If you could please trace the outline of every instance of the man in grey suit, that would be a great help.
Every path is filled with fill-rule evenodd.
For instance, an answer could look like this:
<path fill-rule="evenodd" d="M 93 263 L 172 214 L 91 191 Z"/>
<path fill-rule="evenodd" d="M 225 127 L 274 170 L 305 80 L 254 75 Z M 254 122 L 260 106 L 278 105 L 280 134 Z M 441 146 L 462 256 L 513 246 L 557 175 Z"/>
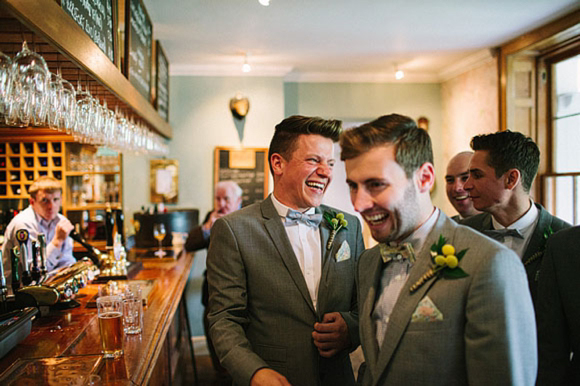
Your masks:
<path fill-rule="evenodd" d="M 458 225 L 432 204 L 429 192 L 435 181 L 431 141 L 426 131 L 418 128 L 413 120 L 393 113 L 346 132 L 341 137 L 342 159 L 346 161 L 347 180 L 353 205 L 368 225 L 373 236 L 380 244 L 360 255 L 357 271 L 361 343 L 366 361 L 366 369 L 358 374 L 362 385 L 534 385 L 537 368 L 536 335 L 533 309 L 522 264 L 512 251 L 466 227 Z"/>
<path fill-rule="evenodd" d="M 355 271 L 358 256 L 364 249 L 360 223 L 354 216 L 342 213 L 321 204 L 325 192 L 331 180 L 334 163 L 333 146 L 341 131 L 341 121 L 292 115 L 277 125 L 269 150 L 269 162 L 274 181 L 274 192 L 263 202 L 251 205 L 216 221 L 213 227 L 208 255 L 209 311 L 210 332 L 219 358 L 237 385 L 352 385 L 355 381 L 348 353 L 359 345 Z M 329 219 L 319 223 L 323 214 Z"/>
<path fill-rule="evenodd" d="M 538 386 L 580 385 L 580 304 L 579 300 L 580 296 L 580 225 L 557 233 L 548 241 L 542 263 L 540 279 L 538 285 L 538 299 L 537 303 L 539 360 Z"/>
<path fill-rule="evenodd" d="M 470 162 L 470 175 L 464 186 L 469 193 L 475 208 L 484 212 L 461 221 L 461 224 L 471 227 L 497 240 L 516 252 L 524 264 L 528 278 L 529 288 L 535 305 L 537 294 L 537 286 L 542 258 L 546 243 L 551 234 L 571 225 L 552 215 L 541 206 L 533 201 L 530 195 L 530 190 L 538 169 L 540 158 L 539 148 L 531 139 L 518 132 L 505 131 L 472 137 L 471 146 L 475 152 Z"/>

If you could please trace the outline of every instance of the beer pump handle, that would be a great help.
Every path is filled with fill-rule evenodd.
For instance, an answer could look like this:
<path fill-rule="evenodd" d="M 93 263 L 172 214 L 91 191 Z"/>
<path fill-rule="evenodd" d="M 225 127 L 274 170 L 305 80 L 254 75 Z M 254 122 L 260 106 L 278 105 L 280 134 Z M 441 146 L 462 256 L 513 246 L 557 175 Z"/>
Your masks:
<path fill-rule="evenodd" d="M 2 252 L 0 249 L 0 313 L 4 314 L 5 313 L 7 312 L 7 294 L 8 292 L 6 284 L 6 280 L 4 274 L 4 270 L 2 256 Z"/>
<path fill-rule="evenodd" d="M 11 273 L 11 280 L 12 290 L 14 294 L 20 287 L 19 265 L 20 257 L 20 253 L 19 248 L 20 247 L 16 246 L 11 249 L 11 264 L 12 268 Z"/>
<path fill-rule="evenodd" d="M 47 247 L 46 242 L 46 238 L 45 234 L 41 233 L 37 234 L 39 248 L 40 258 L 40 270 L 41 276 L 45 276 L 47 274 L 46 261 L 46 249 Z"/>
<path fill-rule="evenodd" d="M 20 245 L 20 259 L 22 263 L 23 268 L 22 277 L 22 284 L 26 286 L 32 283 L 32 279 L 31 272 L 30 273 L 28 258 L 28 248 L 29 232 L 25 229 L 20 229 L 16 231 L 16 238 Z"/>
<path fill-rule="evenodd" d="M 113 236 L 115 220 L 110 206 L 108 206 L 106 210 L 105 217 L 105 223 L 106 243 L 107 249 L 112 249 L 114 244 L 114 241 Z"/>
<path fill-rule="evenodd" d="M 101 264 L 102 255 L 100 251 L 96 248 L 87 242 L 80 234 L 75 231 L 77 230 L 72 230 L 69 235 L 72 239 L 82 245 L 86 249 L 89 254 L 88 258 L 89 257 L 94 264 L 99 268 Z"/>
<path fill-rule="evenodd" d="M 123 210 L 119 208 L 115 210 L 115 219 L 117 227 L 117 231 L 121 236 L 121 242 L 124 246 L 125 242 L 124 227 L 124 217 Z"/>
<path fill-rule="evenodd" d="M 32 254 L 32 269 L 31 271 L 32 279 L 38 284 L 41 277 L 40 269 L 38 263 L 38 259 L 39 251 L 38 244 L 36 240 L 32 240 L 31 246 Z"/>

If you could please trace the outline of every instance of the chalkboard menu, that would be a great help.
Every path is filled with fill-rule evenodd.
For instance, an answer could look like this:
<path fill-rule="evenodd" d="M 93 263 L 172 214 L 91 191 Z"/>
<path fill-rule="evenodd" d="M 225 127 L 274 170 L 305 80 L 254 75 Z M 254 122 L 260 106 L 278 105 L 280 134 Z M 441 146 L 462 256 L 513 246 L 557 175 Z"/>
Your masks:
<path fill-rule="evenodd" d="M 110 59 L 114 64 L 114 43 L 113 0 L 61 0 L 61 7 L 88 35 Z"/>
<path fill-rule="evenodd" d="M 242 206 L 262 201 L 266 196 L 268 192 L 268 168 L 267 159 L 268 149 L 264 148 L 246 149 L 238 149 L 218 147 L 215 151 L 215 167 L 214 186 L 218 181 L 231 180 L 236 181 L 243 191 L 242 200 Z"/>
<path fill-rule="evenodd" d="M 168 121 L 169 95 L 169 63 L 159 41 L 157 41 L 156 44 L 156 102 L 155 104 L 159 114 L 162 118 Z"/>
<path fill-rule="evenodd" d="M 125 26 L 127 31 L 126 44 L 125 72 L 127 77 L 133 86 L 148 100 L 150 100 L 151 90 L 152 41 L 152 24 L 143 4 L 141 0 L 126 0 L 126 22 Z"/>

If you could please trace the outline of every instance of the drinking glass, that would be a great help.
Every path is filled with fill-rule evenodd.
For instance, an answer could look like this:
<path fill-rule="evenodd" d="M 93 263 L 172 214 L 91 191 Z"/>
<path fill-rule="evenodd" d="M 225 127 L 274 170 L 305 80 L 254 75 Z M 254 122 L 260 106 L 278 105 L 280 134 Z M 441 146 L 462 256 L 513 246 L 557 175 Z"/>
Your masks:
<path fill-rule="evenodd" d="M 104 358 L 117 358 L 123 355 L 123 305 L 121 296 L 106 296 L 97 298 L 97 306 L 102 348 Z"/>
<path fill-rule="evenodd" d="M 4 53 L 0 52 L 0 115 L 6 114 L 6 107 L 11 96 L 13 79 L 12 72 L 12 61 L 9 56 L 5 55 Z"/>
<path fill-rule="evenodd" d="M 159 241 L 159 249 L 156 253 L 155 251 L 155 256 L 161 257 L 165 256 L 166 253 L 162 250 L 162 242 L 165 237 L 166 233 L 165 226 L 161 223 L 157 223 L 159 224 L 154 224 L 153 233 L 154 238 Z"/>
<path fill-rule="evenodd" d="M 131 283 L 126 285 L 124 292 L 123 303 L 123 314 L 124 330 L 126 334 L 139 334 L 142 332 L 143 324 L 143 306 L 142 291 L 140 285 L 137 283 Z"/>

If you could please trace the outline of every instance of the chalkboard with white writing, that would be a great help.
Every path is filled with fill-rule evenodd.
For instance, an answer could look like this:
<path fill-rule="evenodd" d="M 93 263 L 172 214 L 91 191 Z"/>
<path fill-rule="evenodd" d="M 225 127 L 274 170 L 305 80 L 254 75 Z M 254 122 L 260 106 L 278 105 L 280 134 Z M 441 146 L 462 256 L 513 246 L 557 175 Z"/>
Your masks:
<path fill-rule="evenodd" d="M 115 62 L 114 37 L 113 0 L 61 0 L 61 7 L 87 34 L 93 41 L 107 56 L 113 63 Z"/>
<path fill-rule="evenodd" d="M 156 41 L 156 94 L 155 105 L 160 116 L 168 122 L 169 96 L 169 63 L 159 41 Z"/>
<path fill-rule="evenodd" d="M 151 94 L 152 50 L 153 29 L 151 21 L 141 0 L 126 0 L 126 19 L 125 26 L 126 30 L 125 69 L 126 76 L 134 87 L 150 102 Z"/>

